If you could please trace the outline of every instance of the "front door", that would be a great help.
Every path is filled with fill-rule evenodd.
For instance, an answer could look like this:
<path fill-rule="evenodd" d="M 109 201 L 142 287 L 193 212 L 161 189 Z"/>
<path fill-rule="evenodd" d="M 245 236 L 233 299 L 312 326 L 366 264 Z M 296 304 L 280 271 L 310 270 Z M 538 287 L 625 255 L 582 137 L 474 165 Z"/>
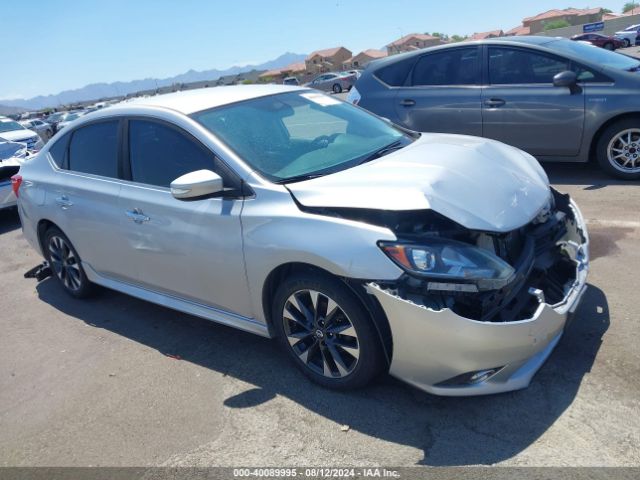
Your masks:
<path fill-rule="evenodd" d="M 395 104 L 396 115 L 400 123 L 410 129 L 422 132 L 438 132 L 464 134 L 480 136 L 482 132 L 481 101 L 481 75 L 478 46 L 462 47 L 427 53 L 418 59 L 405 85 L 396 89 Z"/>
<path fill-rule="evenodd" d="M 191 200 L 178 200 L 170 194 L 169 183 L 183 174 L 203 169 L 215 171 L 225 178 L 225 174 L 219 171 L 219 160 L 193 137 L 171 125 L 150 120 L 128 120 L 129 153 L 131 180 L 123 183 L 120 194 L 119 205 L 126 238 L 129 260 L 136 271 L 138 284 L 148 289 L 250 317 L 251 313 L 242 249 L 242 234 L 240 220 L 243 200 L 238 198 L 210 198 Z"/>
<path fill-rule="evenodd" d="M 576 156 L 579 152 L 584 128 L 585 97 L 582 89 L 572 92 L 566 87 L 554 87 L 553 78 L 556 74 L 571 69 L 570 60 L 529 49 L 514 47 L 488 46 L 488 85 L 483 88 L 482 101 L 483 136 L 498 140 L 521 149 L 535 156 Z"/>

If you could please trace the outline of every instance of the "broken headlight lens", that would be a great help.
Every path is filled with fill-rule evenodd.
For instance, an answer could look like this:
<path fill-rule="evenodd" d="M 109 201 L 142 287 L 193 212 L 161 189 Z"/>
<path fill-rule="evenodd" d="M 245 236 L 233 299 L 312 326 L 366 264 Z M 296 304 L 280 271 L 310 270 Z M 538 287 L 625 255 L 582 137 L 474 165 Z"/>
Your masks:
<path fill-rule="evenodd" d="M 396 243 L 380 242 L 381 249 L 396 263 L 408 272 L 422 276 L 447 281 L 475 282 L 480 290 L 500 288 L 509 281 L 515 272 L 511 266 L 501 259 L 489 252 L 475 246 L 452 240 L 435 238 L 423 244 Z"/>

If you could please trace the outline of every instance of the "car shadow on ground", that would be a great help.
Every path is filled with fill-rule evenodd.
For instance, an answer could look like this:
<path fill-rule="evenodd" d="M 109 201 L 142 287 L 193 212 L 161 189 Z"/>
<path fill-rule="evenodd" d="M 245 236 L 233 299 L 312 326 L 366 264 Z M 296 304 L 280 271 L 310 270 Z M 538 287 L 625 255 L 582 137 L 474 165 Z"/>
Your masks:
<path fill-rule="evenodd" d="M 20 219 L 16 208 L 10 207 L 12 208 L 0 209 L 0 235 L 7 233 L 20 228 Z"/>
<path fill-rule="evenodd" d="M 640 185 L 639 181 L 620 180 L 613 177 L 601 170 L 595 162 L 583 163 L 566 163 L 544 162 L 541 164 L 545 170 L 549 178 L 551 184 L 574 185 L 584 185 L 586 190 L 595 190 L 612 185 Z"/>
<path fill-rule="evenodd" d="M 57 309 L 94 327 L 105 329 L 166 354 L 236 378 L 255 386 L 224 401 L 226 408 L 242 409 L 268 402 L 277 395 L 287 397 L 314 413 L 369 436 L 385 441 L 409 446 L 422 450 L 423 457 L 419 464 L 434 466 L 492 464 L 506 460 L 526 449 L 548 429 L 571 404 L 580 388 L 584 375 L 590 371 L 609 323 L 607 299 L 600 289 L 590 285 L 576 316 L 559 345 L 528 388 L 521 391 L 482 397 L 456 398 L 436 397 L 417 390 L 387 376 L 366 389 L 345 393 L 332 392 L 312 384 L 291 364 L 275 342 L 144 302 L 112 291 L 103 290 L 93 299 L 82 301 L 69 298 L 52 278 L 38 284 L 37 289 L 40 299 Z"/>

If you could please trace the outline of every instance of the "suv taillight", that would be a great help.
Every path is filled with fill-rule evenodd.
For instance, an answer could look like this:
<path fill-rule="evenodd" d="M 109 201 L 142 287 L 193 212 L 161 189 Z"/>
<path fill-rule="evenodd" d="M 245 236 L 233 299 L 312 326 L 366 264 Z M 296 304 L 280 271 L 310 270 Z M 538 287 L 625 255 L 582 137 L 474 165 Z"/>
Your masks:
<path fill-rule="evenodd" d="M 22 183 L 22 176 L 18 174 L 11 176 L 11 179 L 12 189 L 16 197 L 20 196 L 19 195 L 19 189 Z"/>

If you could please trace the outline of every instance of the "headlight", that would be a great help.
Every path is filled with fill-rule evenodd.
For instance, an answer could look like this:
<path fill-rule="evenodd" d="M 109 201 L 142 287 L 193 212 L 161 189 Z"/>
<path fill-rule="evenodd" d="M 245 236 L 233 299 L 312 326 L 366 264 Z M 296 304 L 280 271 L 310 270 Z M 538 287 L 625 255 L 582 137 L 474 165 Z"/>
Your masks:
<path fill-rule="evenodd" d="M 472 291 L 498 289 L 510 282 L 515 271 L 509 264 L 491 253 L 475 246 L 452 240 L 434 238 L 421 244 L 379 242 L 381 249 L 397 264 L 410 273 L 435 280 L 447 282 L 462 282 L 462 284 L 473 284 L 476 288 L 470 288 L 462 286 L 455 287 L 450 284 L 429 283 L 429 289 L 438 290 Z"/>

